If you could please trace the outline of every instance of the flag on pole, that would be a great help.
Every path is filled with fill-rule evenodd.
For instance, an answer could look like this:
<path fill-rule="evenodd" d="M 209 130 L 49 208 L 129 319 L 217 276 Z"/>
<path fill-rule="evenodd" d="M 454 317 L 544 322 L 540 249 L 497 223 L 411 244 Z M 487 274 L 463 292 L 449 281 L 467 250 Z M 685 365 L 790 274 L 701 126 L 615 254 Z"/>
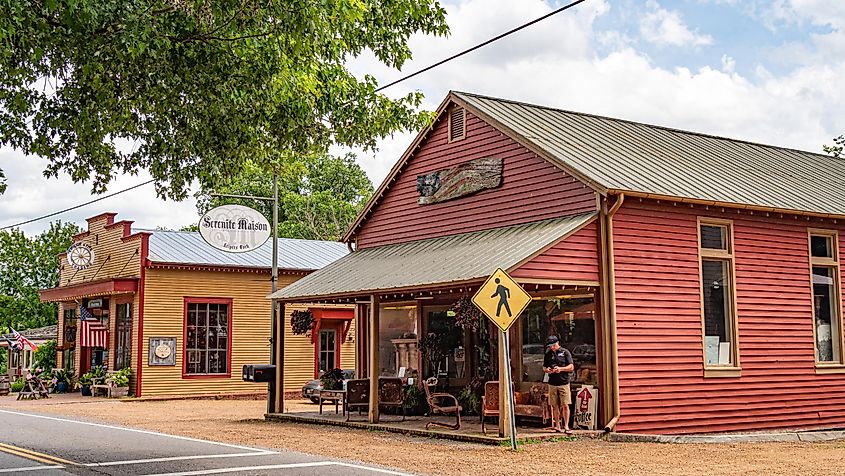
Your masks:
<path fill-rule="evenodd" d="M 13 336 L 18 345 L 19 349 L 23 349 L 25 345 L 29 346 L 33 351 L 36 351 L 38 347 L 22 335 L 13 329 L 11 328 Z"/>
<path fill-rule="evenodd" d="M 91 313 L 85 306 L 80 303 L 79 307 L 80 323 L 79 343 L 81 347 L 107 347 L 108 339 L 108 328 L 103 325 L 98 318 Z"/>

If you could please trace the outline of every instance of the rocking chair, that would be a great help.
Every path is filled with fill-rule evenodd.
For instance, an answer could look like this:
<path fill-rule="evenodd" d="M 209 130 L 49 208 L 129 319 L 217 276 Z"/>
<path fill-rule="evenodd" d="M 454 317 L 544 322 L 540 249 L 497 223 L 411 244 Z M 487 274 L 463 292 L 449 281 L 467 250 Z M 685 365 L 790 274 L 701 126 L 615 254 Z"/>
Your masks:
<path fill-rule="evenodd" d="M 444 415 L 454 413 L 456 417 L 456 423 L 452 425 L 435 421 L 431 421 L 426 424 L 426 430 L 431 426 L 437 426 L 455 430 L 459 430 L 461 426 L 461 417 L 460 413 L 462 409 L 456 397 L 448 393 L 432 393 L 430 388 L 437 385 L 437 377 L 431 377 L 425 381 L 424 388 L 428 404 L 430 406 L 432 416 L 439 413 Z M 445 406 L 438 402 L 446 403 L 444 400 L 448 401 L 448 399 L 454 400 L 454 405 Z"/>

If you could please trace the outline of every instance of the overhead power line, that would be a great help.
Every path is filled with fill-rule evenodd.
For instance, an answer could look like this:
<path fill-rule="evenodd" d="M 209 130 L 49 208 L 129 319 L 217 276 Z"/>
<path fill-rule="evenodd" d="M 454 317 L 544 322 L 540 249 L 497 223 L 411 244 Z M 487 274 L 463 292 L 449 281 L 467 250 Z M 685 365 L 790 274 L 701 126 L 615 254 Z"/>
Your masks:
<path fill-rule="evenodd" d="M 517 32 L 582 3 L 587 0 L 577 0 L 561 7 L 533 20 L 514 28 L 494 37 L 442 60 L 435 63 L 380 87 L 375 90 L 377 92 L 381 91 L 411 78 L 435 68 L 506 37 Z"/>
<path fill-rule="evenodd" d="M 38 221 L 58 215 L 83 207 L 108 198 L 118 195 L 154 182 L 154 180 L 152 179 L 133 186 L 98 198 L 78 205 L 45 215 L 18 223 L 6 226 L 0 228 L 1 231 L 17 227 Z"/>
<path fill-rule="evenodd" d="M 377 93 L 440 66 L 504 38 L 555 15 L 574 7 L 586 1 L 587 0 L 576 0 L 533 20 L 511 29 L 485 41 L 446 58 L 375 89 Z M 21 226 L 65 213 L 94 203 L 154 182 L 150 180 L 123 190 L 62 210 L 12 225 L 0 227 L 0 231 Z"/>

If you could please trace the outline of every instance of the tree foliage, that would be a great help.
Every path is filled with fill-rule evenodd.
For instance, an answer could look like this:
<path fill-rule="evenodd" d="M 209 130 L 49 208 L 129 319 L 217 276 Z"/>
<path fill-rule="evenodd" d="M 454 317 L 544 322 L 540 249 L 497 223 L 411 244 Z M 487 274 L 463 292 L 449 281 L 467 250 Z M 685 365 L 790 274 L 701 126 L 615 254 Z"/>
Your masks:
<path fill-rule="evenodd" d="M 330 240 L 338 240 L 373 192 L 373 185 L 351 153 L 339 158 L 323 154 L 286 162 L 278 175 L 280 205 L 279 210 L 279 237 Z M 216 190 L 220 193 L 272 197 L 272 178 L 253 165 L 248 165 L 244 172 Z M 207 194 L 211 191 L 203 191 L 198 196 L 198 208 L 201 214 L 215 206 L 228 203 L 237 203 L 257 209 L 272 223 L 272 202 L 266 201 L 212 197 Z"/>
<path fill-rule="evenodd" d="M 823 145 L 823 150 L 834 157 L 840 158 L 843 152 L 843 148 L 845 148 L 845 136 L 841 135 L 840 136 L 833 138 L 834 144 L 833 146 Z"/>
<path fill-rule="evenodd" d="M 399 69 L 412 56 L 407 42 L 412 33 L 446 35 L 445 11 L 436 0 L 291 0 L 280 1 L 230 0 L 8 0 L 0 3 L 0 143 L 49 159 L 48 176 L 66 172 L 76 181 L 93 180 L 94 191 L 103 192 L 115 172 L 150 171 L 162 196 L 183 199 L 188 185 L 195 178 L 207 189 L 222 177 L 240 174 L 249 163 L 268 172 L 285 158 L 326 152 L 329 145 L 374 148 L 377 139 L 403 129 L 418 129 L 432 120 L 431 114 L 417 111 L 423 96 L 414 92 L 394 100 L 376 92 L 377 82 L 372 76 L 356 77 L 345 66 L 351 58 L 367 53 L 389 67 Z"/>
<path fill-rule="evenodd" d="M 56 307 L 53 303 L 40 303 L 38 290 L 58 286 L 58 254 L 67 250 L 72 243 L 72 237 L 79 233 L 79 229 L 72 223 L 55 222 L 50 224 L 50 228 L 31 239 L 18 229 L 0 232 L 0 329 L 12 327 L 16 330 L 20 330 L 57 324 Z"/>

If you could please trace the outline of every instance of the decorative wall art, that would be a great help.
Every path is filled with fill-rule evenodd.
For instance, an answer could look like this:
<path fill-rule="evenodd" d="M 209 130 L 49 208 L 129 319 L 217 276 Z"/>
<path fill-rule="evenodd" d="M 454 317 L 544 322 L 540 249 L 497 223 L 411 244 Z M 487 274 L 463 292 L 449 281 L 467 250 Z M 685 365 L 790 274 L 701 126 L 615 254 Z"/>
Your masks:
<path fill-rule="evenodd" d="M 417 176 L 417 191 L 421 194 L 417 202 L 421 205 L 437 203 L 465 196 L 479 191 L 498 187 L 502 183 L 503 159 L 499 158 L 482 158 L 463 163 L 452 167 L 427 174 Z"/>
<path fill-rule="evenodd" d="M 149 342 L 149 365 L 170 366 L 174 366 L 176 363 L 176 337 L 150 337 Z"/>

